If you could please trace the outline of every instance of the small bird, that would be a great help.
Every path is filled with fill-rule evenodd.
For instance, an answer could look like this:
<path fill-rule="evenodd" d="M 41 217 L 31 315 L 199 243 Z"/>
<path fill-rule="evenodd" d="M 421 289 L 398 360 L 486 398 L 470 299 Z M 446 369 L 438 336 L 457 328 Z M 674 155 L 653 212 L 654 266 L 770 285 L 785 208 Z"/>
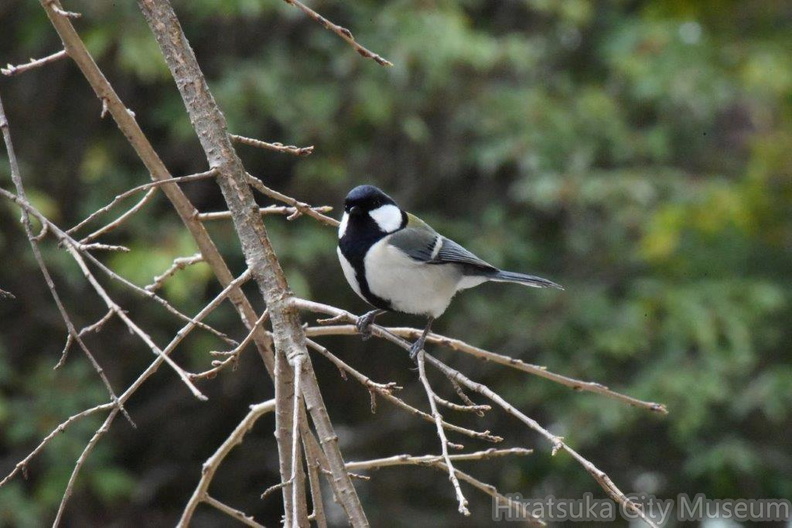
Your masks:
<path fill-rule="evenodd" d="M 410 357 L 414 360 L 423 347 L 433 321 L 444 312 L 457 292 L 489 281 L 517 283 L 538 288 L 552 287 L 562 289 L 560 285 L 543 278 L 499 269 L 481 259 L 455 242 L 442 236 L 419 218 L 400 209 L 394 200 L 379 189 L 371 185 L 360 185 L 351 190 L 345 199 L 343 216 L 339 227 L 337 252 L 345 277 L 354 291 L 375 308 L 358 319 L 357 328 L 366 340 L 371 334 L 369 326 L 377 316 L 390 310 L 429 318 L 421 336 L 410 348 Z"/>

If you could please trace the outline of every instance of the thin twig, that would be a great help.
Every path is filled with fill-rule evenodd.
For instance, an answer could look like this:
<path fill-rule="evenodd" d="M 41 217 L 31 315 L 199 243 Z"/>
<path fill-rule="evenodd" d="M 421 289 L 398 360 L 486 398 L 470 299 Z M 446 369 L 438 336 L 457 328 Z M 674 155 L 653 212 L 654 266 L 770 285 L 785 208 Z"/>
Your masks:
<path fill-rule="evenodd" d="M 247 137 L 234 134 L 230 134 L 230 138 L 235 142 L 259 148 L 271 150 L 279 152 L 291 154 L 297 156 L 306 156 L 312 154 L 315 146 L 300 147 L 289 145 L 284 145 L 278 142 L 271 143 Z"/>
<path fill-rule="evenodd" d="M 153 300 L 180 319 L 187 322 L 194 321 L 189 316 L 181 312 L 166 300 L 158 295 L 154 292 L 139 286 L 122 276 L 116 273 L 88 252 L 84 256 L 101 271 L 111 278 L 119 282 L 140 295 L 146 298 Z M 203 322 L 196 321 L 196 325 L 203 330 L 208 331 L 223 341 L 232 346 L 239 345 L 236 341 L 230 338 L 224 333 Z M 74 243 L 73 239 L 67 236 L 62 232 L 58 230 L 57 235 L 59 239 Z"/>
<path fill-rule="evenodd" d="M 133 195 L 143 191 L 147 191 L 165 185 L 182 183 L 215 177 L 218 172 L 214 169 L 191 175 L 152 182 L 138 186 L 118 195 L 108 204 L 96 210 L 81 222 L 66 231 L 69 234 L 73 234 L 97 217 L 107 212 L 121 201 Z M 109 225 L 90 235 L 86 238 L 91 240 L 117 227 L 122 223 L 124 219 L 128 218 L 130 214 L 126 213 Z M 130 210 L 134 211 L 140 210 L 140 203 Z"/>
<path fill-rule="evenodd" d="M 436 402 L 452 410 L 463 412 L 471 412 L 476 414 L 479 416 L 483 416 L 485 411 L 492 410 L 490 405 L 466 404 L 462 405 L 446 400 L 435 393 L 434 398 Z"/>
<path fill-rule="evenodd" d="M 200 502 L 208 501 L 208 488 L 218 468 L 230 451 L 241 442 L 245 435 L 260 417 L 275 410 L 275 399 L 252 405 L 248 413 L 215 452 L 203 465 L 201 478 L 184 510 L 177 526 L 185 528 L 188 526 L 196 508 Z"/>
<path fill-rule="evenodd" d="M 144 287 L 145 290 L 152 292 L 159 290 L 163 285 L 166 280 L 185 268 L 204 261 L 203 257 L 199 252 L 191 256 L 175 258 L 171 267 L 161 274 L 155 277 L 152 283 Z"/>
<path fill-rule="evenodd" d="M 309 339 L 307 343 L 310 348 L 314 349 L 336 365 L 339 369 L 348 373 L 370 391 L 374 391 L 387 401 L 430 423 L 434 423 L 434 417 L 408 404 L 391 393 L 401 387 L 392 383 L 384 384 L 376 383 L 338 358 L 321 345 Z M 442 423 L 444 428 L 470 437 L 494 443 L 500 443 L 504 438 L 492 434 L 488 431 L 475 431 L 444 421 Z M 313 328 L 309 327 L 306 331 L 307 336 L 311 336 Z"/>
<path fill-rule="evenodd" d="M 485 385 L 471 380 L 458 371 L 449 367 L 435 358 L 427 356 L 431 364 L 448 376 L 452 377 L 471 390 L 477 392 L 490 399 L 508 413 L 514 416 L 547 439 L 553 446 L 553 455 L 562 450 L 570 454 L 595 480 L 612 499 L 630 511 L 637 514 L 652 528 L 658 527 L 645 515 L 640 506 L 627 497 L 612 481 L 605 472 L 599 470 L 596 466 L 565 443 L 562 437 L 554 435 L 545 429 L 540 424 L 517 409 L 495 392 Z M 409 347 L 409 343 L 405 342 L 405 346 Z"/>
<path fill-rule="evenodd" d="M 326 29 L 332 31 L 348 43 L 362 56 L 373 60 L 383 66 L 392 66 L 393 64 L 389 61 L 365 48 L 356 42 L 354 37 L 349 30 L 333 23 L 306 6 L 297 0 L 283 0 L 287 3 L 295 6 L 305 13 Z"/>
<path fill-rule="evenodd" d="M 495 486 L 482 482 L 463 471 L 457 470 L 457 473 L 460 479 L 468 483 L 488 495 L 499 501 L 504 502 L 511 507 L 521 511 L 524 518 L 531 526 L 538 527 L 546 526 L 546 523 L 541 519 L 535 516 L 525 504 L 515 500 L 500 493 Z M 442 471 L 449 471 L 444 462 L 438 462 L 433 466 Z"/>
<path fill-rule="evenodd" d="M 350 471 L 359 471 L 369 469 L 376 469 L 399 465 L 431 465 L 444 460 L 444 456 L 431 455 L 415 456 L 404 454 L 389 457 L 356 462 L 347 462 L 346 465 Z M 533 454 L 533 450 L 518 447 L 500 449 L 492 448 L 485 450 L 470 453 L 456 454 L 449 455 L 449 458 L 454 461 L 475 461 L 515 455 L 520 456 L 525 456 Z"/>
<path fill-rule="evenodd" d="M 92 332 L 99 331 L 103 326 L 114 314 L 114 310 L 108 310 L 101 318 L 94 323 L 83 328 L 79 331 L 78 336 L 81 337 L 86 334 Z M 64 365 L 67 358 L 68 352 L 74 340 L 72 334 L 67 334 L 67 340 L 62 351 L 60 359 L 53 369 L 56 370 Z"/>
<path fill-rule="evenodd" d="M 78 243 L 76 246 L 77 249 L 84 252 L 95 250 L 106 251 L 126 252 L 130 252 L 130 249 L 128 247 L 119 245 L 111 245 L 96 243 Z"/>
<path fill-rule="evenodd" d="M 265 310 L 256 322 L 254 326 L 240 344 L 230 351 L 211 351 L 210 354 L 216 356 L 226 356 L 225 360 L 216 360 L 212 362 L 213 368 L 203 372 L 194 374 L 190 374 L 191 379 L 201 379 L 205 378 L 210 379 L 214 377 L 230 363 L 236 364 L 238 362 L 240 353 L 253 341 L 255 335 L 259 328 L 268 317 L 268 312 Z"/>
<path fill-rule="evenodd" d="M 61 8 L 59 4 L 56 0 L 47 0 L 47 2 L 51 7 L 52 10 L 57 14 L 65 18 L 77 19 L 83 16 L 79 13 L 75 12 L 67 11 Z"/>
<path fill-rule="evenodd" d="M 432 467 L 440 471 L 449 472 L 448 466 L 444 462 L 442 456 L 435 456 L 429 455 L 418 457 L 407 455 L 398 455 L 391 457 L 360 462 L 351 462 L 346 464 L 349 471 L 370 469 L 375 470 L 385 467 L 390 467 L 407 464 Z M 460 479 L 466 482 L 497 500 L 504 502 L 513 508 L 521 510 L 522 514 L 526 521 L 533 526 L 545 526 L 545 522 L 538 518 L 529 510 L 525 504 L 503 495 L 494 486 L 482 482 L 463 471 L 456 469 L 456 473 Z M 451 459 L 458 461 L 471 460 L 482 460 L 494 457 L 515 455 L 520 456 L 531 454 L 533 450 L 518 448 L 498 450 L 494 449 L 466 454 L 450 455 Z"/>
<path fill-rule="evenodd" d="M 517 369 L 549 380 L 579 391 L 596 393 L 622 402 L 632 406 L 646 409 L 661 414 L 668 414 L 667 408 L 663 404 L 652 402 L 643 401 L 621 393 L 616 392 L 599 383 L 579 380 L 548 371 L 545 367 L 526 363 L 519 359 L 485 350 L 468 344 L 463 341 L 436 334 L 430 333 L 427 337 L 427 342 L 438 344 L 454 350 L 464 352 L 475 357 Z M 399 328 L 389 327 L 388 331 L 405 338 L 409 339 L 420 335 L 420 330 L 409 328 Z"/>
<path fill-rule="evenodd" d="M 286 206 L 275 206 L 259 207 L 259 213 L 263 215 L 277 214 L 280 215 L 286 215 L 290 217 L 303 212 L 294 207 Z M 201 221 L 227 220 L 232 218 L 231 211 L 220 211 L 216 212 L 200 213 L 196 215 L 196 218 Z M 331 212 L 334 208 L 330 206 L 315 206 L 310 209 L 319 214 Z"/>
<path fill-rule="evenodd" d="M 1 289 L 0 290 L 0 298 L 16 299 L 15 295 L 8 291 Z"/>
<path fill-rule="evenodd" d="M 249 279 L 251 273 L 247 271 L 233 281 L 214 299 L 197 314 L 193 321 L 189 322 L 186 326 L 179 330 L 160 356 L 157 356 L 141 375 L 130 385 L 125 392 L 118 397 L 118 405 L 113 408 L 103 424 L 88 443 L 73 469 L 56 516 L 55 525 L 59 523 L 77 477 L 87 456 L 91 452 L 98 441 L 109 429 L 118 413 L 119 409 L 140 387 L 147 379 L 159 369 L 164 360 L 164 356 L 170 354 L 193 329 L 197 327 L 196 322 L 201 320 L 213 311 L 217 306 L 234 292 L 244 281 Z"/>
<path fill-rule="evenodd" d="M 302 438 L 304 454 L 306 462 L 313 507 L 313 512 L 309 515 L 309 519 L 313 519 L 316 523 L 318 528 L 327 528 L 327 522 L 324 510 L 324 503 L 322 495 L 320 474 L 321 466 L 321 452 L 318 445 L 312 441 L 312 435 L 307 435 L 303 434 Z"/>
<path fill-rule="evenodd" d="M 596 466 L 565 443 L 562 438 L 552 434 L 535 421 L 517 409 L 500 396 L 485 385 L 471 380 L 458 371 L 446 365 L 429 354 L 425 354 L 425 360 L 429 362 L 448 377 L 453 379 L 469 389 L 490 399 L 508 413 L 514 416 L 547 439 L 553 445 L 553 455 L 562 450 L 568 452 L 595 480 L 600 486 L 611 498 L 624 507 L 640 516 L 650 527 L 657 528 L 655 524 L 644 514 L 639 505 L 627 497 L 612 481 L 607 474 L 600 470 Z M 355 320 L 354 316 L 343 310 L 319 303 L 296 298 L 293 302 L 300 308 L 331 315 L 335 318 L 343 318 L 350 317 Z M 375 325 L 371 325 L 373 334 L 389 341 L 406 350 L 410 349 L 411 343 L 392 333 L 388 329 Z"/>
<path fill-rule="evenodd" d="M 292 484 L 291 479 L 286 481 L 280 482 L 276 484 L 269 487 L 261 494 L 260 499 L 263 500 L 275 492 L 284 488 Z"/>
<path fill-rule="evenodd" d="M 38 217 L 42 225 L 47 223 L 40 214 L 36 215 L 27 208 L 23 207 L 22 216 L 23 227 L 30 243 L 34 256 L 50 292 L 69 333 L 83 351 L 102 381 L 112 400 L 118 403 L 118 398 L 102 368 L 78 333 L 62 301 L 42 255 L 36 237 L 33 233 L 30 218 L 31 214 Z M 0 192 L 21 205 L 29 205 L 26 195 L 10 132 L 10 127 L 6 117 L 1 98 L 0 101 L 0 125 L 9 160 L 12 180 L 19 196 L 14 195 L 4 189 L 0 188 Z M 133 423 L 125 409 L 121 408 L 122 412 L 129 422 Z"/>
<path fill-rule="evenodd" d="M 155 355 L 161 356 L 168 365 L 175 371 L 178 376 L 196 398 L 203 401 L 208 399 L 190 380 L 188 374 L 156 345 L 148 334 L 141 329 L 127 314 L 121 307 L 116 304 L 105 290 L 99 283 L 90 271 L 78 250 L 71 245 L 67 245 L 67 248 L 89 282 L 95 291 L 103 300 L 109 309 L 113 310 L 119 318 L 123 321 L 130 331 L 138 336 L 148 347 Z"/>
<path fill-rule="evenodd" d="M 16 464 L 15 468 L 4 478 L 0 482 L 0 488 L 4 485 L 18 473 L 23 472 L 33 458 L 39 454 L 53 438 L 66 430 L 74 422 L 100 411 L 110 410 L 116 407 L 116 403 L 112 402 L 98 405 L 80 412 L 71 416 L 59 425 L 44 438 L 35 449 L 22 460 Z"/>
<path fill-rule="evenodd" d="M 58 15 L 48 0 L 39 0 L 62 41 L 69 56 L 80 69 L 101 102 L 104 109 L 112 116 L 119 128 L 151 175 L 152 180 L 159 181 L 171 179 L 171 175 L 136 121 L 133 114 L 124 104 L 97 65 L 69 19 Z M 209 265 L 223 288 L 234 280 L 234 276 L 202 223 L 194 219 L 196 213 L 195 208 L 179 186 L 167 185 L 161 188 L 172 204 L 174 209 L 194 239 L 205 260 Z M 242 290 L 238 288 L 231 291 L 229 298 L 245 324 L 249 328 L 257 318 L 252 305 Z M 273 376 L 274 360 L 271 340 L 265 331 L 259 330 L 255 337 L 254 342 L 269 374 Z"/>
<path fill-rule="evenodd" d="M 300 518 L 300 510 L 302 505 L 301 496 L 301 491 L 304 492 L 301 486 L 295 485 L 298 479 L 297 475 L 301 470 L 299 447 L 301 443 L 300 424 L 300 415 L 303 403 L 301 392 L 301 372 L 303 367 L 302 358 L 298 357 L 295 362 L 294 371 L 295 371 L 294 382 L 293 405 L 292 430 L 291 440 L 292 440 L 291 462 L 292 464 L 290 481 L 292 481 L 292 519 L 296 524 Z"/>
<path fill-rule="evenodd" d="M 268 187 L 259 179 L 254 176 L 247 174 L 248 183 L 261 193 L 272 198 L 285 203 L 295 208 L 298 213 L 307 215 L 329 226 L 336 227 L 340 224 L 338 221 L 330 217 L 324 215 L 314 210 L 310 205 L 283 194 Z M 294 212 L 288 219 L 296 217 Z"/>
<path fill-rule="evenodd" d="M 63 494 L 55 519 L 53 523 L 53 527 L 59 526 L 63 516 L 67 502 L 73 491 L 76 479 L 88 456 L 93 450 L 101 437 L 108 431 L 110 426 L 118 412 L 118 407 L 112 409 L 102 426 L 96 431 L 83 450 L 77 460 L 71 474 Z"/>
<path fill-rule="evenodd" d="M 113 221 L 84 237 L 80 242 L 85 243 L 89 242 L 119 227 L 126 221 L 139 211 L 146 205 L 153 200 L 157 192 L 157 188 L 150 188 L 147 192 L 137 203 Z"/>
<path fill-rule="evenodd" d="M 431 333 L 426 338 L 427 343 L 436 343 L 474 356 L 518 369 L 547 379 L 571 388 L 575 390 L 595 393 L 641 408 L 662 414 L 668 414 L 665 405 L 659 403 L 643 401 L 612 390 L 598 383 L 582 381 L 551 372 L 544 367 L 528 364 L 518 359 L 488 351 L 468 344 L 462 341 Z M 333 315 L 333 322 L 356 321 L 357 317 L 346 311 L 325 304 L 300 299 L 297 306 L 315 312 Z M 356 325 L 347 325 L 316 327 L 312 328 L 311 336 L 330 335 L 352 335 L 358 333 Z M 383 330 L 404 338 L 413 338 L 421 333 L 419 329 L 394 327 L 378 327 Z"/>
<path fill-rule="evenodd" d="M 208 495 L 206 495 L 203 500 L 208 504 L 244 524 L 254 528 L 265 528 L 264 526 L 256 522 L 255 521 L 252 516 L 247 515 L 241 511 L 231 507 Z"/>
<path fill-rule="evenodd" d="M 442 417 L 437 408 L 436 396 L 426 376 L 425 365 L 425 350 L 420 350 L 417 357 L 419 378 L 424 388 L 428 398 L 432 415 L 436 424 L 437 434 L 440 440 L 442 456 L 448 469 L 449 479 L 452 483 L 456 496 L 458 504 L 458 511 L 465 516 L 469 516 L 470 512 L 467 507 L 468 502 L 463 493 L 460 486 L 453 463 L 448 452 L 449 443 L 442 425 Z"/>
<path fill-rule="evenodd" d="M 0 71 L 3 75 L 10 76 L 16 75 L 48 64 L 67 57 L 67 54 L 65 50 L 60 51 L 45 57 L 38 59 L 31 58 L 29 62 L 21 65 L 12 65 L 9 63 L 6 68 L 2 68 Z"/>

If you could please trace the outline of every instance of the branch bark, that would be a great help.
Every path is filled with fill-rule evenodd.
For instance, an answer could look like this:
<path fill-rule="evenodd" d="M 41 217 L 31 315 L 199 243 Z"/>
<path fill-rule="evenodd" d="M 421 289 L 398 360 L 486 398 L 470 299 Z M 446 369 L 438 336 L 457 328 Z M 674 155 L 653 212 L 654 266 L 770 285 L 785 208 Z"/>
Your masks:
<path fill-rule="evenodd" d="M 303 365 L 295 374 L 300 376 L 305 402 L 319 436 L 321 446 L 328 460 L 335 492 L 353 526 L 368 526 L 368 522 L 350 477 L 345 468 L 335 432 L 326 410 L 306 347 L 306 341 L 298 311 L 291 301 L 293 296 L 270 242 L 256 203 L 247 182 L 247 173 L 233 147 L 225 119 L 214 99 L 171 5 L 165 0 L 139 0 L 139 5 L 159 45 L 184 102 L 210 166 L 219 172 L 217 180 L 226 201 L 241 243 L 246 262 L 268 307 L 271 319 L 276 353 L 283 355 L 292 367 Z M 279 438 L 280 456 L 287 456 L 284 448 L 288 448 L 290 458 L 291 445 L 284 446 Z"/>
<path fill-rule="evenodd" d="M 74 27 L 69 17 L 62 14 L 64 12 L 58 0 L 40 0 L 41 4 L 63 43 L 67 54 L 77 65 L 102 103 L 150 173 L 152 180 L 157 181 L 170 180 L 171 175 L 136 121 L 133 113 L 126 107 L 94 61 Z M 233 281 L 234 277 L 202 223 L 196 219 L 197 211 L 178 185 L 163 185 L 163 191 L 173 205 L 175 210 L 195 240 L 205 260 L 211 267 L 221 285 L 225 287 Z M 255 310 L 240 288 L 234 288 L 229 297 L 248 328 L 252 329 L 257 318 Z M 268 371 L 274 380 L 274 357 L 271 346 L 271 341 L 264 329 L 259 329 L 255 335 L 254 341 Z"/>

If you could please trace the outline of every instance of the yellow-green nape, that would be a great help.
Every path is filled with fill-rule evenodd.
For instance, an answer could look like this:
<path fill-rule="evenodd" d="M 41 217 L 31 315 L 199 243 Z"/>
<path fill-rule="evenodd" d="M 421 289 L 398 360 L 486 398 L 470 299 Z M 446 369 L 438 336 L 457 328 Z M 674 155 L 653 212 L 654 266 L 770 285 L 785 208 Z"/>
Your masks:
<path fill-rule="evenodd" d="M 430 231 L 434 231 L 429 225 L 419 218 L 411 213 L 407 213 L 408 218 L 407 227 L 421 229 L 429 230 Z"/>

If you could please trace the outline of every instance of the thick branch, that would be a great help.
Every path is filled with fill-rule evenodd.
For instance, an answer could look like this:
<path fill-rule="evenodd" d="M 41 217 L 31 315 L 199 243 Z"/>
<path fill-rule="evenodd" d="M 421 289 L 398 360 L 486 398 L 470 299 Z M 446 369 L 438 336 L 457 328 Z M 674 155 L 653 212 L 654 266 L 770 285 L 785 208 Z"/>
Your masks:
<path fill-rule="evenodd" d="M 39 0 L 63 42 L 65 50 L 70 58 L 76 63 L 102 103 L 113 118 L 150 173 L 153 180 L 158 181 L 171 179 L 171 175 L 134 118 L 134 113 L 127 109 L 98 67 L 80 38 L 68 17 L 64 17 L 58 0 Z M 175 210 L 195 240 L 205 260 L 209 264 L 223 288 L 233 281 L 234 277 L 202 223 L 195 218 L 197 212 L 182 190 L 176 185 L 164 185 L 163 192 L 173 204 Z M 241 289 L 236 289 L 228 296 L 250 330 L 256 319 L 256 313 Z M 255 343 L 269 373 L 274 377 L 274 358 L 271 348 L 271 341 L 264 330 L 260 329 L 256 334 Z"/>
<path fill-rule="evenodd" d="M 302 363 L 303 367 L 300 373 L 306 406 L 311 415 L 332 473 L 335 491 L 353 526 L 367 526 L 368 522 L 337 445 L 337 438 L 323 401 L 306 348 L 305 337 L 297 309 L 291 302 L 292 296 L 283 272 L 272 248 L 261 217 L 248 184 L 247 174 L 233 147 L 225 119 L 216 104 L 191 48 L 170 4 L 164 0 L 139 0 L 139 5 L 161 49 L 166 62 L 175 80 L 210 166 L 220 172 L 217 180 L 226 201 L 241 242 L 246 261 L 267 304 L 271 319 L 276 350 L 286 356 L 292 366 Z"/>

